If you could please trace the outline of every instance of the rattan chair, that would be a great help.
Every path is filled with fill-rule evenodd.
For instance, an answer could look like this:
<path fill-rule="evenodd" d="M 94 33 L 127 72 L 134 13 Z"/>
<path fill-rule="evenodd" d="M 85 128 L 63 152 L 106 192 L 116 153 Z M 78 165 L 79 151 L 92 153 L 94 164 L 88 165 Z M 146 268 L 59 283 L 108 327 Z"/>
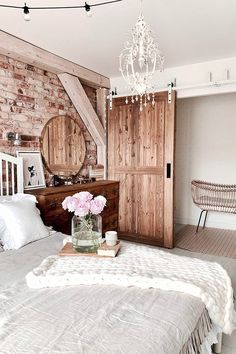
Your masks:
<path fill-rule="evenodd" d="M 204 211 L 206 212 L 204 221 L 203 228 L 205 228 L 208 211 L 214 211 L 228 213 L 236 213 L 236 185 L 231 185 L 211 183 L 203 181 L 192 180 L 191 187 L 193 202 L 202 210 L 200 214 L 196 231 L 197 233 L 198 231 L 202 215 Z"/>

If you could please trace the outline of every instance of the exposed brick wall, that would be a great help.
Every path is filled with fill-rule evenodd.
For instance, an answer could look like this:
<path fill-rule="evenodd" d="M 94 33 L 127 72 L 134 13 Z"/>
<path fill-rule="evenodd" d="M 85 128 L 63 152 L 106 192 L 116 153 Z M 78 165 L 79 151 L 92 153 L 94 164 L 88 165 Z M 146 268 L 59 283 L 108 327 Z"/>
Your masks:
<path fill-rule="evenodd" d="M 87 149 L 85 161 L 81 173 L 85 174 L 87 165 L 96 165 L 96 145 L 88 132 L 56 75 L 52 73 L 2 55 L 0 55 L 0 151 L 14 155 L 16 150 L 39 150 L 39 139 L 42 130 L 46 122 L 53 116 L 67 114 L 77 119 L 80 126 L 84 134 Z M 15 148 L 7 139 L 7 132 L 19 132 L 22 136 L 22 146 Z M 96 90 L 90 87 L 84 86 L 86 92 L 95 110 L 96 110 Z"/>

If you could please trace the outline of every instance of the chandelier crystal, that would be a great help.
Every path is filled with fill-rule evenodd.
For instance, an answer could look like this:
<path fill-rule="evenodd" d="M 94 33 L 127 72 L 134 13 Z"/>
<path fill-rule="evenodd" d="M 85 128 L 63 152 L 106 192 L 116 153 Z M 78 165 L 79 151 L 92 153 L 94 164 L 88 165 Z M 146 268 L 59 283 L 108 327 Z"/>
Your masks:
<path fill-rule="evenodd" d="M 155 70 L 163 70 L 164 57 L 161 53 L 157 44 L 155 44 L 149 25 L 147 25 L 142 14 L 141 13 L 134 27 L 131 32 L 132 37 L 132 41 L 127 41 L 119 57 L 119 69 L 123 77 L 131 90 L 131 102 L 134 103 L 134 96 L 136 101 L 140 98 L 140 109 L 142 112 L 143 106 L 146 106 L 148 101 L 152 99 L 153 106 L 155 101 L 154 92 L 154 86 L 152 82 L 152 78 Z M 128 98 L 126 98 L 126 103 L 128 103 Z"/>

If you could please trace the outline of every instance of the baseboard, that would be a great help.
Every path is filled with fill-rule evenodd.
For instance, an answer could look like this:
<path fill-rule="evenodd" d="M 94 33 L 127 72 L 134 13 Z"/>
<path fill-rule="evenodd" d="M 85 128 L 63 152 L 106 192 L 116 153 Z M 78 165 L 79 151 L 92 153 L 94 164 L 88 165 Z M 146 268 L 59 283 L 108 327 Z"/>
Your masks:
<path fill-rule="evenodd" d="M 216 221 L 210 221 L 212 220 L 207 221 L 206 226 L 207 227 L 218 228 L 223 229 L 236 230 L 236 215 L 235 217 L 235 223 L 232 223 L 218 220 Z M 199 218 L 190 218 L 176 217 L 175 219 L 175 223 L 178 224 L 184 224 L 197 225 L 198 219 Z M 201 225 L 202 225 L 203 219 L 202 217 Z"/>

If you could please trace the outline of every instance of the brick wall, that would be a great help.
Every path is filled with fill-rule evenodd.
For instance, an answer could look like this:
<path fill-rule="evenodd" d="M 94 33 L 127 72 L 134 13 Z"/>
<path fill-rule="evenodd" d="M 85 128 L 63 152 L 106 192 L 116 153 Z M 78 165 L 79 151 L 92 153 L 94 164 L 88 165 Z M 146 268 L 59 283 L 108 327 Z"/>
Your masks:
<path fill-rule="evenodd" d="M 5 56 L 0 55 L 0 151 L 14 155 L 16 150 L 39 150 L 39 139 L 42 130 L 46 122 L 53 116 L 67 114 L 77 119 L 80 126 L 84 134 L 86 145 L 86 158 L 81 173 L 85 175 L 87 165 L 96 165 L 96 146 L 60 82 L 56 75 L 25 63 L 17 61 Z M 22 138 L 22 145 L 16 148 L 7 139 L 7 132 L 17 132 L 21 134 Z M 90 87 L 83 86 L 93 106 L 96 111 L 96 90 Z"/>

